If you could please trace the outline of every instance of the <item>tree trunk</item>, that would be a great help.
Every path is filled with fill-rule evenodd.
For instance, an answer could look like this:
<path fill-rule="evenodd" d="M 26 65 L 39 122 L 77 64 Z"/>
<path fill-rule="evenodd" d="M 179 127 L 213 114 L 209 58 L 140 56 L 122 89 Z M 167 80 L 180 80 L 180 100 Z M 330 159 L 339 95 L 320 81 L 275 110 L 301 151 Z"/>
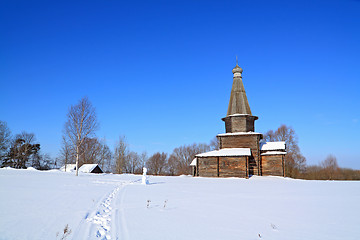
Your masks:
<path fill-rule="evenodd" d="M 77 146 L 76 159 L 76 176 L 78 176 L 78 171 L 79 157 L 79 146 Z"/>

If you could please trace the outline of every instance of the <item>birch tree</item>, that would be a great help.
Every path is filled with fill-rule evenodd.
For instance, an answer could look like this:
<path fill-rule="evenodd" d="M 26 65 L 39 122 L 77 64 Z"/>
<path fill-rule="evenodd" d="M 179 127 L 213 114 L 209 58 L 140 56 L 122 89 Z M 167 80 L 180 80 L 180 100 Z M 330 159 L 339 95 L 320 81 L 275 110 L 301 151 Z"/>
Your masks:
<path fill-rule="evenodd" d="M 78 176 L 79 160 L 81 153 L 81 148 L 84 143 L 85 139 L 90 137 L 94 135 L 96 130 L 100 127 L 96 116 L 95 109 L 87 97 L 83 97 L 76 105 L 72 105 L 69 109 L 67 116 L 67 121 L 64 129 L 65 135 L 71 143 L 74 150 L 75 155 L 76 159 L 76 176 Z"/>

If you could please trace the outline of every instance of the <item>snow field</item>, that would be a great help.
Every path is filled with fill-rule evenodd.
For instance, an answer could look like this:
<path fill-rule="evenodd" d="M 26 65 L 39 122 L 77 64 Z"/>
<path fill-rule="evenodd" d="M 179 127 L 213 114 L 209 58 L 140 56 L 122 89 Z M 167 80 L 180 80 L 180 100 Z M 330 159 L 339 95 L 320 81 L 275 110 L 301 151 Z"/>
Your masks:
<path fill-rule="evenodd" d="M 137 239 L 167 239 L 277 239 L 359 239 L 360 233 L 359 207 L 360 197 L 360 182 L 322 181 L 307 181 L 273 177 L 253 177 L 249 179 L 229 178 L 225 179 L 207 178 L 195 178 L 186 176 L 174 177 L 159 177 L 149 176 L 149 185 L 141 185 L 141 175 L 83 174 L 76 178 L 73 174 L 54 171 L 43 172 L 24 170 L 0 169 L 0 239 L 60 239 L 67 224 L 71 232 L 66 239 L 119 239 L 124 240 Z"/>

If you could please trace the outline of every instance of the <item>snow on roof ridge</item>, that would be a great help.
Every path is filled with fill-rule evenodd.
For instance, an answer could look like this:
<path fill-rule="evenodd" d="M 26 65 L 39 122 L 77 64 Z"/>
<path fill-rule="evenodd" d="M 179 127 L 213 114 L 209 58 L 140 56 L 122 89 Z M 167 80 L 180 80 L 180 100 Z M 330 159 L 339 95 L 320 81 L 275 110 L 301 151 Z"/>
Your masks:
<path fill-rule="evenodd" d="M 197 156 L 195 157 L 201 157 L 220 156 L 251 156 L 251 152 L 250 148 L 223 148 L 225 149 L 216 150 L 203 153 L 195 155 Z"/>
<path fill-rule="evenodd" d="M 288 152 L 274 151 L 269 151 L 261 154 L 262 155 L 286 155 L 287 153 Z"/>
<path fill-rule="evenodd" d="M 260 150 L 262 151 L 277 150 L 285 150 L 286 148 L 286 146 L 285 141 L 278 141 L 274 142 L 261 142 L 260 146 Z"/>
<path fill-rule="evenodd" d="M 262 133 L 252 132 L 235 132 L 233 133 L 224 133 L 216 135 L 218 136 L 224 136 L 239 135 L 258 135 Z"/>
<path fill-rule="evenodd" d="M 234 114 L 229 115 L 226 117 L 233 116 L 250 116 L 250 114 L 246 114 L 236 113 Z"/>

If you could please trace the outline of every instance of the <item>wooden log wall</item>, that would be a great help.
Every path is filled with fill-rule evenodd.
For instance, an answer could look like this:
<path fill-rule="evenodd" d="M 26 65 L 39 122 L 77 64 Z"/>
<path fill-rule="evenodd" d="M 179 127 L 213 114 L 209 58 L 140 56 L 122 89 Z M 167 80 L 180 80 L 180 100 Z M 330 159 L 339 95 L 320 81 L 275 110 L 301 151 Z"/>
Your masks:
<path fill-rule="evenodd" d="M 284 155 L 263 155 L 262 157 L 261 155 L 262 169 L 262 175 L 267 176 L 265 175 L 280 176 L 284 176 Z"/>
<path fill-rule="evenodd" d="M 261 138 L 262 140 L 262 134 L 246 134 L 242 135 L 236 135 L 218 136 L 220 144 L 220 149 L 227 148 L 249 148 L 251 149 L 252 157 L 250 157 L 249 162 L 249 168 L 251 172 L 251 174 L 256 175 L 261 175 L 260 162 L 260 147 L 259 142 Z"/>
<path fill-rule="evenodd" d="M 259 118 L 255 117 L 257 116 L 243 115 L 238 115 L 236 116 L 228 116 L 222 119 L 224 122 L 225 120 L 225 128 L 227 133 L 240 132 L 253 132 L 254 130 L 254 121 Z"/>
<path fill-rule="evenodd" d="M 198 157 L 197 168 L 198 174 L 196 175 L 203 177 L 217 177 L 218 175 L 218 158 L 216 157 Z"/>
<path fill-rule="evenodd" d="M 241 156 L 237 157 L 219 157 L 219 177 L 239 177 L 243 178 L 247 177 L 247 171 L 246 158 L 248 158 L 244 156 Z"/>
<path fill-rule="evenodd" d="M 197 176 L 206 177 L 240 177 L 244 178 L 248 177 L 248 165 L 246 156 L 241 156 L 237 157 L 199 157 L 197 164 Z"/>

